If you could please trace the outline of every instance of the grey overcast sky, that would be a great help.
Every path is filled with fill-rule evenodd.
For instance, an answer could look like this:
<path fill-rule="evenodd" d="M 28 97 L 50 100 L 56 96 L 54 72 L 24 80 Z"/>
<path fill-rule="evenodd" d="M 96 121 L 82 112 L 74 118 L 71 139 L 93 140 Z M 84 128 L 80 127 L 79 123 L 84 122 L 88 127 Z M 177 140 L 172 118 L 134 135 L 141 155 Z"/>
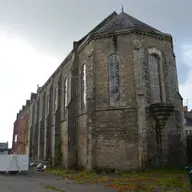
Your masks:
<path fill-rule="evenodd" d="M 189 106 L 192 106 L 192 96 L 189 90 L 192 90 L 192 24 L 191 26 L 192 12 L 191 10 L 192 4 L 191 0 L 104 0 L 96 0 L 98 1 L 89 0 L 0 0 L 0 84 L 1 88 L 0 101 L 1 110 L 0 111 L 0 132 L 0 141 L 9 141 L 11 147 L 13 124 L 16 117 L 16 114 L 25 102 L 30 97 L 30 93 L 36 91 L 37 84 L 43 84 L 66 56 L 72 48 L 72 42 L 78 40 L 88 32 L 97 24 L 114 11 L 120 12 L 123 4 L 125 12 L 162 31 L 173 35 L 174 41 L 174 46 L 176 57 L 179 79 L 180 91 L 184 99 L 184 105 L 188 97 Z"/>

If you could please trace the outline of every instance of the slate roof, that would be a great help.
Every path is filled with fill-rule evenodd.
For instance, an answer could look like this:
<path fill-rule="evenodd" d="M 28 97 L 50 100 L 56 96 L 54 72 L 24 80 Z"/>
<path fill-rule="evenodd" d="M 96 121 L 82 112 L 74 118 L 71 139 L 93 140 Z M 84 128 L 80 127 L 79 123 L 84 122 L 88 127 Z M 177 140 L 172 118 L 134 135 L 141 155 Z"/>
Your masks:
<path fill-rule="evenodd" d="M 117 16 L 119 15 L 114 11 L 95 27 L 90 31 L 89 32 L 88 34 L 87 34 L 77 42 L 80 43 L 84 40 L 85 40 L 87 36 L 95 33 L 101 28 L 104 26 Z"/>
<path fill-rule="evenodd" d="M 85 38 L 89 39 L 89 38 L 92 34 L 93 36 L 98 34 L 98 35 L 112 32 L 125 29 L 134 29 L 134 28 L 147 30 L 148 31 L 153 32 L 164 35 L 169 35 L 156 29 L 129 15 L 123 11 L 119 14 L 118 14 L 114 11 L 95 27 L 91 30 L 83 37 L 80 40 L 73 42 L 78 44 L 77 48 L 78 47 L 87 39 Z M 71 57 L 74 50 L 71 50 L 71 51 L 63 61 L 60 66 L 56 69 L 49 79 L 48 79 L 44 85 L 44 86 L 48 83 L 55 73 L 57 73 L 61 66 L 65 64 L 69 57 Z"/>
<path fill-rule="evenodd" d="M 115 11 L 116 15 L 116 16 L 111 19 L 108 23 L 104 24 L 101 28 L 96 31 L 96 33 L 100 33 L 113 32 L 119 30 L 135 28 L 139 29 L 143 29 L 148 31 L 152 31 L 158 33 L 164 33 L 154 28 L 131 16 L 124 12 L 122 12 L 119 14 L 118 15 Z"/>

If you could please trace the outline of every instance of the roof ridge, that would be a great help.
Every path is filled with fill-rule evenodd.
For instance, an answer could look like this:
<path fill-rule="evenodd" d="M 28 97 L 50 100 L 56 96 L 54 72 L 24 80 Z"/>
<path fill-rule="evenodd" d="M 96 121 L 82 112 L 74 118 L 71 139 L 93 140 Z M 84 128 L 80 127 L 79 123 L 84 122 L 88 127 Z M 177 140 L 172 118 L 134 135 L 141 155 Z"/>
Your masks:
<path fill-rule="evenodd" d="M 113 12 L 98 24 L 90 31 L 82 38 L 78 41 L 79 43 L 83 41 L 87 36 L 93 33 L 94 33 L 104 26 L 104 25 L 108 23 L 114 18 L 119 15 L 116 13 L 118 12 L 113 11 Z"/>
<path fill-rule="evenodd" d="M 124 29 L 137 28 L 144 29 L 150 31 L 152 31 L 158 33 L 164 33 L 147 24 L 132 16 L 124 12 L 121 12 L 111 19 L 111 21 L 106 23 L 106 24 L 95 32 L 95 33 L 99 33 L 112 32 Z"/>
<path fill-rule="evenodd" d="M 118 15 L 123 14 L 125 14 L 126 15 L 132 19 L 137 21 L 155 30 L 159 32 L 162 32 L 160 31 L 155 28 L 144 22 L 139 19 L 136 18 L 131 15 L 128 14 L 124 12 L 122 12 Z"/>
<path fill-rule="evenodd" d="M 100 28 L 102 27 L 102 25 L 107 23 L 117 16 L 118 16 L 117 12 L 113 11 L 115 12 L 113 12 L 107 17 L 97 25 L 95 25 L 97 26 L 93 28 L 89 33 L 90 35 L 90 33 L 94 33 L 96 31 Z"/>
<path fill-rule="evenodd" d="M 90 31 L 87 34 L 77 41 L 78 44 L 80 45 L 88 36 L 89 35 L 100 29 L 102 26 L 103 28 L 103 25 L 107 23 L 117 16 L 118 14 L 114 11 L 104 19 Z M 42 87 L 49 82 L 52 77 L 65 62 L 72 54 L 73 52 L 73 48 L 69 53 L 64 59 L 54 72 L 52 74 L 44 84 Z"/>

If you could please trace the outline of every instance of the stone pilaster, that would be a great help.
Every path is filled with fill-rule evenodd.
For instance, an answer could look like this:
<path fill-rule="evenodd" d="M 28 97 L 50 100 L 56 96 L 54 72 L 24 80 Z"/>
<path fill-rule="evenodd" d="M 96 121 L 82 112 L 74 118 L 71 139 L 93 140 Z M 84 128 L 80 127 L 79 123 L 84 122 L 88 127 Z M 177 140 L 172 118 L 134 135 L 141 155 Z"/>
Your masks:
<path fill-rule="evenodd" d="M 133 35 L 133 43 L 134 63 L 135 83 L 136 98 L 137 104 L 137 108 L 138 128 L 138 150 L 139 158 L 138 156 L 139 163 L 139 167 L 142 168 L 146 166 L 147 158 L 147 143 L 146 134 L 147 129 L 146 124 L 146 109 L 145 111 L 146 105 L 146 97 L 147 93 L 146 92 L 145 86 L 144 69 L 143 71 L 145 56 L 145 50 L 142 46 L 141 42 L 138 40 L 136 35 Z"/>
<path fill-rule="evenodd" d="M 53 92 L 53 77 L 50 82 L 49 92 L 48 94 L 50 95 L 49 102 L 49 108 L 50 106 L 49 112 L 46 118 L 47 124 L 47 149 L 48 147 L 47 151 L 48 159 L 49 157 L 52 161 L 53 154 L 52 152 L 53 144 L 53 136 L 52 138 L 53 132 L 52 125 L 53 115 L 52 117 L 53 109 L 53 95 L 54 97 Z"/>
<path fill-rule="evenodd" d="M 38 117 L 39 113 L 39 99 L 37 96 L 37 99 L 35 103 L 36 107 L 35 105 L 35 124 L 34 129 L 35 127 L 34 143 L 34 154 L 35 158 L 38 158 L 39 153 L 38 155 L 39 143 L 39 134 L 38 136 L 39 130 L 39 125 L 38 123 L 39 119 L 39 115 Z"/>
<path fill-rule="evenodd" d="M 40 159 L 40 143 L 41 145 L 40 141 L 41 143 L 40 138 L 41 134 L 40 136 L 41 130 L 40 132 L 41 127 L 40 126 L 40 121 L 38 124 L 38 138 L 37 136 L 38 142 L 38 148 L 37 149 L 38 153 L 37 151 L 38 156 L 37 157 L 39 161 Z"/>
<path fill-rule="evenodd" d="M 76 42 L 74 42 L 73 47 L 73 55 L 71 71 L 71 97 L 70 101 L 68 105 L 68 110 L 67 114 L 68 122 L 68 158 L 66 164 L 66 166 L 68 169 L 73 168 L 77 165 L 77 118 L 76 114 L 77 110 L 77 88 L 78 70 L 78 52 L 77 54 L 78 43 Z"/>
<path fill-rule="evenodd" d="M 48 136 L 47 132 L 48 128 L 47 127 L 47 120 L 45 117 L 44 130 L 44 152 L 42 153 L 44 153 L 43 157 L 45 161 L 47 158 L 47 153 L 48 155 L 47 150 L 47 145 L 48 147 L 47 143 L 48 145 L 47 140 L 47 134 Z"/>
<path fill-rule="evenodd" d="M 56 162 L 54 162 L 56 166 L 61 165 L 61 158 L 62 160 L 61 151 L 61 135 L 60 118 L 61 114 L 60 112 L 61 108 L 60 110 L 61 96 L 61 79 L 62 75 L 61 74 L 61 70 L 60 70 L 58 79 L 57 83 L 58 89 L 58 107 L 55 113 L 55 117 L 54 115 L 55 121 L 55 136 L 54 134 L 55 139 L 53 140 L 55 140 L 55 144 L 54 146 L 55 150 L 53 151 L 55 151 L 54 160 Z"/>
<path fill-rule="evenodd" d="M 89 63 L 86 67 L 87 71 L 86 75 L 87 73 L 86 79 L 88 79 L 86 89 L 87 87 L 86 103 L 87 101 L 87 158 L 86 169 L 90 170 L 94 168 L 95 166 L 95 159 L 96 161 L 95 152 L 96 138 L 95 128 L 96 108 L 96 88 L 95 79 L 96 81 L 95 74 L 95 69 L 94 56 L 95 58 L 94 51 L 94 42 L 91 42 L 87 48 L 89 51 L 87 54 L 89 58 Z"/>

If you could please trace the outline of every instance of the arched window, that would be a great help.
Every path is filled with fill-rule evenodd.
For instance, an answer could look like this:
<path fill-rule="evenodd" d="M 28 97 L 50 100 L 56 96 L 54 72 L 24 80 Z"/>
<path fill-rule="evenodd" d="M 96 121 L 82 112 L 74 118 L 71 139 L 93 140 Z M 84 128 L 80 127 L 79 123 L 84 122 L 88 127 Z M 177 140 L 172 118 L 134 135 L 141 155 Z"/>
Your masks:
<path fill-rule="evenodd" d="M 108 60 L 109 76 L 109 88 L 110 104 L 112 106 L 119 106 L 120 96 L 120 59 L 118 55 L 116 54 L 114 54 L 110 56 Z"/>
<path fill-rule="evenodd" d="M 15 141 L 14 139 L 15 143 L 17 143 L 18 139 L 17 141 L 17 133 L 15 136 Z"/>
<path fill-rule="evenodd" d="M 59 92 L 58 87 L 58 83 L 55 88 L 55 102 L 54 103 L 55 107 L 54 105 L 55 111 L 56 111 L 58 107 L 58 90 Z"/>
<path fill-rule="evenodd" d="M 68 80 L 67 76 L 64 80 L 64 103 L 65 111 L 68 103 Z"/>
<path fill-rule="evenodd" d="M 150 99 L 151 103 L 161 103 L 161 89 L 160 72 L 160 60 L 158 56 L 153 54 L 149 55 L 149 69 L 150 85 Z"/>
<path fill-rule="evenodd" d="M 82 110 L 85 106 L 86 108 L 86 95 L 87 91 L 86 84 L 86 66 L 84 63 L 83 66 L 81 68 L 81 87 L 82 87 L 81 92 L 81 96 Z"/>
<path fill-rule="evenodd" d="M 50 94 L 48 94 L 46 99 L 47 105 L 47 116 L 49 114 L 50 108 Z"/>

